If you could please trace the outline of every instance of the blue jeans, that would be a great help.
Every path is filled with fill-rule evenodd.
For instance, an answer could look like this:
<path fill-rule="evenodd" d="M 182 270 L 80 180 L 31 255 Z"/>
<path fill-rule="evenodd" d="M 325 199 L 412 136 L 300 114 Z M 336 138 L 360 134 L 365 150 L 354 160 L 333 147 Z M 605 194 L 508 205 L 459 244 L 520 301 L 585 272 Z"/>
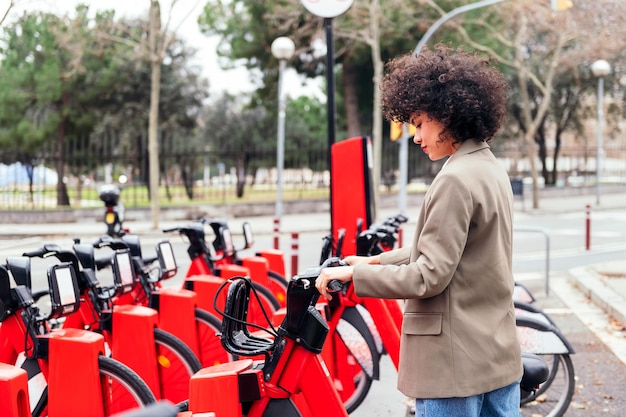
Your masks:
<path fill-rule="evenodd" d="M 520 417 L 520 392 L 519 381 L 510 385 L 490 392 L 469 397 L 430 399 L 417 399 L 416 404 L 415 417 Z"/>

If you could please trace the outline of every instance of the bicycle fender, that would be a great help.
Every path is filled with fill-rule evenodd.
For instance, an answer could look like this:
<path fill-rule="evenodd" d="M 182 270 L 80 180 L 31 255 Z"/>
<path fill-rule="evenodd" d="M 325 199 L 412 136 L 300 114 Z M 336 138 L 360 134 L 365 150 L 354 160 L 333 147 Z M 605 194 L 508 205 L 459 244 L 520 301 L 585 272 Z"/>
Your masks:
<path fill-rule="evenodd" d="M 514 305 L 515 309 L 516 317 L 532 317 L 547 324 L 558 328 L 550 316 L 547 314 L 540 308 L 534 305 L 525 302 L 519 301 L 514 301 Z"/>
<path fill-rule="evenodd" d="M 516 321 L 522 351 L 537 354 L 573 354 L 575 351 L 572 346 L 558 328 L 542 320 L 529 316 L 518 317 L 517 316 Z"/>

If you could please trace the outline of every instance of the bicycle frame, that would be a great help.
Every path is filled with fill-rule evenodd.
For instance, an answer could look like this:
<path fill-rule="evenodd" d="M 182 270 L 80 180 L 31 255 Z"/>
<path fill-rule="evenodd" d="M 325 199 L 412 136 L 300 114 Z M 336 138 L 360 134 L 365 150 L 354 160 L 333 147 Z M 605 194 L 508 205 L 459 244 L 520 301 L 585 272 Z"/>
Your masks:
<path fill-rule="evenodd" d="M 323 358 L 320 354 L 329 329 L 327 323 L 314 306 L 319 296 L 313 284 L 321 268 L 315 268 L 293 278 L 289 283 L 287 309 L 286 315 L 273 341 L 261 339 L 248 333 L 244 325 L 247 314 L 247 300 L 242 296 L 240 283 L 247 279 L 242 278 L 231 283 L 227 299 L 222 330 L 222 342 L 225 348 L 235 354 L 246 356 L 266 355 L 267 360 L 263 362 L 246 359 L 203 369 L 191 378 L 189 408 L 193 413 L 214 412 L 218 415 L 237 417 L 245 415 L 249 417 L 276 416 L 348 416 L 329 374 Z"/>
<path fill-rule="evenodd" d="M 98 356 L 104 353 L 104 339 L 102 335 L 79 329 L 65 329 L 51 332 L 47 324 L 47 320 L 61 317 L 76 310 L 78 305 L 78 292 L 75 273 L 70 263 L 64 263 L 49 269 L 49 274 L 53 312 L 46 318 L 40 316 L 37 308 L 33 307 L 34 301 L 27 287 L 19 284 L 7 294 L 9 276 L 5 267 L 0 267 L 0 278 L 3 288 L 0 297 L 12 304 L 13 310 L 4 319 L 0 328 L 0 362 L 15 365 L 22 357 L 26 361 L 37 361 L 31 365 L 40 370 L 44 378 L 48 396 L 47 407 L 49 415 L 76 415 L 105 416 L 105 400 L 100 380 L 98 365 Z M 31 402 L 31 412 L 42 405 Z M 72 397 L 67 393 L 81 393 Z M 31 390 L 30 395 L 38 394 Z"/>

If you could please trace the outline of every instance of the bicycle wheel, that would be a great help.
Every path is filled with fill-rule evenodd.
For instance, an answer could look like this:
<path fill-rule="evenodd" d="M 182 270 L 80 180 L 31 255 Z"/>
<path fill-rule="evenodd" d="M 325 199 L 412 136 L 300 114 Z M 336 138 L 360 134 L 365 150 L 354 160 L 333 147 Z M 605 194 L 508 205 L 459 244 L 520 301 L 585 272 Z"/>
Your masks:
<path fill-rule="evenodd" d="M 286 295 L 288 286 L 288 282 L 284 276 L 280 274 L 270 270 L 268 272 L 268 278 L 270 283 L 269 287 L 272 292 L 281 305 L 281 307 L 285 307 L 286 303 Z"/>
<path fill-rule="evenodd" d="M 157 401 L 147 384 L 130 368 L 117 360 L 102 355 L 98 357 L 98 363 L 102 396 L 104 416 L 110 416 L 129 409 L 142 408 Z M 48 417 L 48 387 L 46 386 L 38 399 L 37 404 L 33 404 L 32 417 Z"/>
<path fill-rule="evenodd" d="M 248 319 L 252 323 L 265 327 L 271 322 L 272 315 L 280 308 L 280 304 L 272 292 L 266 287 L 252 281 L 252 285 L 258 298 L 254 294 L 250 296 L 249 311 Z"/>
<path fill-rule="evenodd" d="M 195 316 L 198 339 L 200 356 L 202 367 L 207 367 L 235 360 L 232 354 L 226 351 L 222 346 L 220 339 L 217 335 L 221 332 L 221 322 L 217 317 L 203 309 L 195 308 Z"/>
<path fill-rule="evenodd" d="M 178 338 L 172 334 L 161 329 L 155 328 L 154 333 L 159 374 L 160 386 L 161 393 L 160 398 L 169 400 L 175 403 L 182 401 L 189 398 L 189 381 L 192 375 L 202 368 L 201 363 L 191 349 Z"/>
<path fill-rule="evenodd" d="M 370 390 L 373 379 L 378 377 L 379 370 L 378 366 L 380 358 L 373 339 L 365 323 L 356 310 L 347 308 L 338 323 L 337 328 L 333 335 L 334 359 L 331 373 L 334 379 L 339 381 L 342 388 L 339 393 L 347 412 L 351 413 L 362 403 Z"/>
<path fill-rule="evenodd" d="M 102 355 L 98 357 L 98 363 L 101 379 L 101 383 L 105 416 L 110 416 L 119 412 L 139 407 L 143 407 L 156 402 L 156 398 L 147 385 L 137 374 L 128 367 L 120 362 L 111 358 Z"/>
<path fill-rule="evenodd" d="M 526 395 L 521 398 L 521 413 L 523 417 L 529 417 L 537 415 L 541 415 L 547 417 L 563 417 L 571 402 L 575 387 L 575 376 L 573 364 L 569 354 L 557 354 L 555 355 L 540 355 L 548 365 L 550 370 L 550 374 L 547 381 L 540 385 L 539 389 L 533 394 Z"/>

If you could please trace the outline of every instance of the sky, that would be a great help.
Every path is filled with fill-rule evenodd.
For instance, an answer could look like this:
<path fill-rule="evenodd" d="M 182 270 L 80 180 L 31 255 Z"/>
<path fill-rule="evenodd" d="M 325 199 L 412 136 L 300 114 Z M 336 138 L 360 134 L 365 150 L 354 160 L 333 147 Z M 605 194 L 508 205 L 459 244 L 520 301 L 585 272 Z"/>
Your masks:
<path fill-rule="evenodd" d="M 248 92 L 255 89 L 245 68 L 241 68 L 225 71 L 218 66 L 216 53 L 217 39 L 213 37 L 208 37 L 200 32 L 197 23 L 197 19 L 203 8 L 206 0 L 178 0 L 172 9 L 171 0 L 160 0 L 163 26 L 168 15 L 172 11 L 172 20 L 170 24 L 170 29 L 175 29 L 176 33 L 197 50 L 196 57 L 193 63 L 201 67 L 203 76 L 209 80 L 210 93 L 217 95 L 222 92 L 235 94 Z M 148 15 L 150 0 L 14 0 L 16 4 L 12 10 L 10 17 L 18 16 L 26 10 L 43 10 L 60 14 L 73 12 L 77 4 L 81 3 L 88 4 L 91 11 L 109 9 L 114 9 L 117 16 L 122 16 L 130 18 L 139 17 Z M 303 94 L 314 94 L 321 98 L 322 94 L 319 80 L 304 86 L 295 71 L 287 69 L 284 76 L 284 90 L 293 97 Z M 0 0 L 0 5 L 4 6 L 7 0 Z"/>

